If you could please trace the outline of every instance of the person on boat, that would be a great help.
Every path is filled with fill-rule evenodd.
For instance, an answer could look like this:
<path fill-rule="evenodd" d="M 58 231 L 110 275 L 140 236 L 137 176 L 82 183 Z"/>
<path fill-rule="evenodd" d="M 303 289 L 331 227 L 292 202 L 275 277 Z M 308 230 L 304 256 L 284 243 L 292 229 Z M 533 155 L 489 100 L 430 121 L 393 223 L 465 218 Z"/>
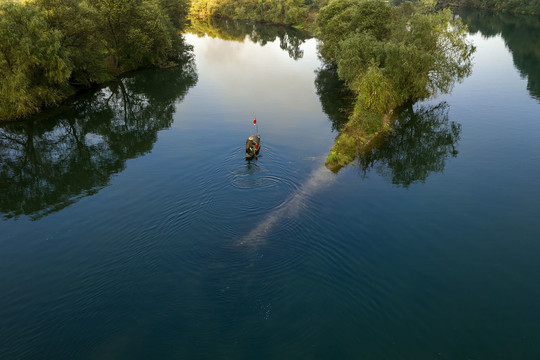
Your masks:
<path fill-rule="evenodd" d="M 255 151 L 254 148 L 254 143 L 253 138 L 254 137 L 250 136 L 247 141 L 246 144 L 246 154 L 250 156 L 252 156 L 253 155 Z"/>

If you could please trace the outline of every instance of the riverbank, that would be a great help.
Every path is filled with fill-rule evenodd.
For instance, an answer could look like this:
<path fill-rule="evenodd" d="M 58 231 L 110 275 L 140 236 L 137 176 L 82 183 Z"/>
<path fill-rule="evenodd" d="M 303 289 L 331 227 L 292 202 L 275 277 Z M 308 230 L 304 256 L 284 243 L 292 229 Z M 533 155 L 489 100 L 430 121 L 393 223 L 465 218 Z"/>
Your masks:
<path fill-rule="evenodd" d="M 13 123 L 23 121 L 27 119 L 36 117 L 39 119 L 44 119 L 57 116 L 67 110 L 64 104 L 70 101 L 71 98 L 85 93 L 94 91 L 114 81 L 119 81 L 124 77 L 139 70 L 150 69 L 163 70 L 175 68 L 181 66 L 189 60 L 189 56 L 181 61 L 171 61 L 152 67 L 142 67 L 117 73 L 116 75 L 112 76 L 101 82 L 94 83 L 87 87 L 67 87 L 57 99 L 54 103 L 36 108 L 32 111 L 20 116 L 14 116 L 10 114 L 3 116 L 0 113 L 0 124 Z"/>
<path fill-rule="evenodd" d="M 0 3 L 0 76 L 0 121 L 22 119 L 58 105 L 77 92 L 97 86 L 128 72 L 147 67 L 171 67 L 174 63 L 181 62 L 187 49 L 181 35 L 187 13 L 188 3 L 182 0 L 171 2 L 167 0 L 130 2 L 122 1 L 115 5 L 104 2 L 87 3 L 81 0 L 62 2 L 47 0 L 32 0 L 24 2 L 7 1 Z"/>

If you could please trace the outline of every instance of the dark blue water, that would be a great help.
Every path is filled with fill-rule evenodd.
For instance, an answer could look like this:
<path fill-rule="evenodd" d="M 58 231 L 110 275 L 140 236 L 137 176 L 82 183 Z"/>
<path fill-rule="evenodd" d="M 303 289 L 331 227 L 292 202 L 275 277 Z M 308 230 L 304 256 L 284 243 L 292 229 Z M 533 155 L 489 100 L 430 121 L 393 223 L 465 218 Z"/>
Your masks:
<path fill-rule="evenodd" d="M 278 31 L 278 38 L 237 41 L 186 34 L 187 41 L 194 46 L 194 60 L 176 69 L 139 71 L 101 90 L 80 97 L 44 119 L 5 126 L 0 131 L 0 210 L 4 218 L 0 225 L 0 359 L 211 359 L 222 358 L 509 359 L 535 359 L 540 357 L 540 231 L 537 226 L 540 215 L 540 99 L 537 90 L 540 67 L 538 50 L 539 23 L 527 18 L 463 14 L 471 29 L 470 39 L 477 47 L 473 74 L 449 94 L 411 107 L 398 114 L 395 130 L 370 153 L 334 176 L 323 164 L 339 128 L 341 100 L 316 55 L 316 40 Z M 255 131 L 251 114 L 256 113 L 263 144 L 258 161 L 247 162 L 242 158 L 246 136 Z"/>

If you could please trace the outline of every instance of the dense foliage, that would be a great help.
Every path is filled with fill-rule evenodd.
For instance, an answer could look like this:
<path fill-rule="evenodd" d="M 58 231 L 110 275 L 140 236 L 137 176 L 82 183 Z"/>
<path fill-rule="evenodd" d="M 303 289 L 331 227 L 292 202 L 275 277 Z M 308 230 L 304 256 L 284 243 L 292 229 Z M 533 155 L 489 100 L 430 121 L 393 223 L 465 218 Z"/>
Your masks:
<path fill-rule="evenodd" d="M 343 165 L 353 159 L 355 151 L 350 148 L 365 140 L 366 136 L 382 128 L 384 120 L 393 109 L 402 105 L 450 91 L 454 84 L 470 74 L 472 54 L 475 48 L 465 41 L 466 29 L 459 20 L 454 18 L 449 10 L 435 11 L 434 2 L 425 1 L 413 3 L 406 2 L 394 7 L 382 0 L 331 0 L 327 6 L 321 9 L 318 19 L 318 37 L 321 41 L 319 49 L 322 56 L 332 65 L 337 66 L 338 75 L 356 95 L 356 102 L 350 123 L 336 143 L 328 161 Z M 360 129 L 362 133 L 353 130 Z"/>
<path fill-rule="evenodd" d="M 0 85 L 0 119 L 12 119 L 37 112 L 40 108 L 54 104 L 63 99 L 75 88 L 99 83 L 118 74 L 144 66 L 166 66 L 177 60 L 185 50 L 179 28 L 184 23 L 188 8 L 187 0 L 36 0 L 24 2 L 17 2 L 10 0 L 0 0 L 0 76 L 3 80 Z"/>
<path fill-rule="evenodd" d="M 245 19 L 284 24 L 302 26 L 313 21 L 319 8 L 327 4 L 328 0 L 192 0 L 191 13 L 196 16 L 204 16 L 221 17 L 235 19 Z"/>
<path fill-rule="evenodd" d="M 9 117 L 15 117 L 38 111 L 41 106 L 54 104 L 63 97 L 72 68 L 72 64 L 66 50 L 62 45 L 62 33 L 54 28 L 48 23 L 44 12 L 33 6 L 26 6 L 16 3 L 2 3 L 0 7 L 0 79 L 0 118 Z"/>
<path fill-rule="evenodd" d="M 454 83 L 469 75 L 471 56 L 474 48 L 465 41 L 465 29 L 459 20 L 454 19 L 448 10 L 436 12 L 430 7 L 423 4 L 405 3 L 398 7 L 392 7 L 382 0 L 332 0 L 328 6 L 322 9 L 318 21 L 319 26 L 320 52 L 325 59 L 337 66 L 339 75 L 358 95 L 357 108 L 382 114 L 409 101 L 414 101 L 450 91 Z"/>
<path fill-rule="evenodd" d="M 453 7 L 457 6 L 459 7 L 481 9 L 498 11 L 509 12 L 514 12 L 534 14 L 540 14 L 540 0 L 438 0 L 439 6 L 446 7 Z"/>

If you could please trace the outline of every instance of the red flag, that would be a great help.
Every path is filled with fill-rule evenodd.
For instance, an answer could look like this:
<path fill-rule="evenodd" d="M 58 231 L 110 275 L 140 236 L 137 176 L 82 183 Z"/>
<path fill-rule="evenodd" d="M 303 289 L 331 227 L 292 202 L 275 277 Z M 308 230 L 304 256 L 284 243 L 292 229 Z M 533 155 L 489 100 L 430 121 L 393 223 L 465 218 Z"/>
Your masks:
<path fill-rule="evenodd" d="M 254 126 L 256 123 L 256 119 L 254 119 L 253 122 Z"/>

